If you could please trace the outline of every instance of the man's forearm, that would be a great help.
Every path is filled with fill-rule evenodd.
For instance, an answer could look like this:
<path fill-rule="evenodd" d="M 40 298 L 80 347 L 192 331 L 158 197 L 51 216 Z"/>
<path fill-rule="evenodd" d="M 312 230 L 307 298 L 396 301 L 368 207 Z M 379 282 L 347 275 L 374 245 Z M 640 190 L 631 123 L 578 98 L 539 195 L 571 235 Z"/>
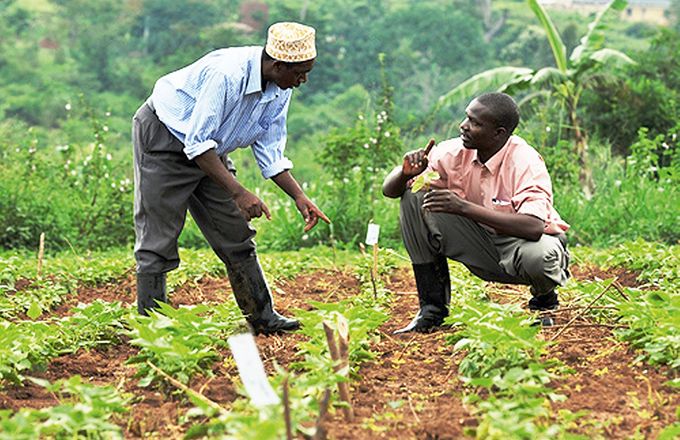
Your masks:
<path fill-rule="evenodd" d="M 511 213 L 499 212 L 468 202 L 463 210 L 462 215 L 469 218 L 474 221 L 492 227 L 498 234 L 507 235 L 523 238 L 531 241 L 535 241 L 539 240 L 544 230 L 544 221 L 531 215 Z"/>
<path fill-rule="evenodd" d="M 298 183 L 292 175 L 288 170 L 286 170 L 272 177 L 272 180 L 287 194 L 294 199 L 304 195 L 304 192 Z"/>
<path fill-rule="evenodd" d="M 401 197 L 406 189 L 406 185 L 410 177 L 404 175 L 402 170 L 402 166 L 398 166 L 393 169 L 384 180 L 382 188 L 383 195 L 390 198 L 397 198 Z"/>
<path fill-rule="evenodd" d="M 236 179 L 231 172 L 229 172 L 216 153 L 214 149 L 210 149 L 194 159 L 197 165 L 214 181 L 228 192 L 232 197 L 240 194 L 246 190 Z"/>

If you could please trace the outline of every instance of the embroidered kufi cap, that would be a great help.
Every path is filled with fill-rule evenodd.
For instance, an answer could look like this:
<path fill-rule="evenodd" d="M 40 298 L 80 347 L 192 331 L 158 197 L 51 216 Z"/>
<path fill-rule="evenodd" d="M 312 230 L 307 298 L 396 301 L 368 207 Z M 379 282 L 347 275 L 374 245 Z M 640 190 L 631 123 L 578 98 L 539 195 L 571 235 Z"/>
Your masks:
<path fill-rule="evenodd" d="M 268 55 L 277 60 L 288 62 L 301 62 L 310 60 L 316 58 L 317 53 L 315 46 L 315 29 L 309 26 L 293 22 L 280 22 L 269 26 L 267 42 L 265 48 Z"/>

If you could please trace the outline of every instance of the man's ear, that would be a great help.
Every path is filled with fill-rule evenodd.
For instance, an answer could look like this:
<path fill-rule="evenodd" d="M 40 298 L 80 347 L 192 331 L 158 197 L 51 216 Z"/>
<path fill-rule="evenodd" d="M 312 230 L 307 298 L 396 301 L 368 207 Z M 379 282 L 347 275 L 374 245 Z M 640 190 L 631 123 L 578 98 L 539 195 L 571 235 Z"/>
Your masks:
<path fill-rule="evenodd" d="M 282 61 L 278 60 L 274 60 L 273 63 L 273 67 L 275 71 L 279 72 L 283 70 L 285 68 L 286 64 Z"/>
<path fill-rule="evenodd" d="M 500 138 L 504 137 L 508 135 L 508 131 L 505 127 L 501 126 L 500 126 L 496 128 L 496 133 L 495 131 L 496 136 Z"/>

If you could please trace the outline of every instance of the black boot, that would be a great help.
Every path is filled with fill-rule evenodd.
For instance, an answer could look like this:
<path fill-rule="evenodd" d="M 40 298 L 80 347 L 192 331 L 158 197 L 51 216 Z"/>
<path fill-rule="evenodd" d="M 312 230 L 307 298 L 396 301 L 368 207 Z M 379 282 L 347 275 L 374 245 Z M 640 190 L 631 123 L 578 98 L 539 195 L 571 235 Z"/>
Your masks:
<path fill-rule="evenodd" d="M 167 302 L 166 283 L 166 273 L 156 273 L 152 274 L 146 273 L 137 273 L 137 301 L 138 311 L 141 315 L 148 316 L 147 310 L 157 308 L 157 301 L 163 302 Z"/>
<path fill-rule="evenodd" d="M 271 334 L 286 331 L 293 331 L 300 328 L 299 321 L 286 318 L 274 311 L 272 298 L 262 270 L 256 255 L 252 255 L 238 262 L 231 262 L 226 265 L 228 275 L 237 303 L 256 334 Z"/>
<path fill-rule="evenodd" d="M 553 290 L 545 294 L 539 296 L 535 296 L 535 293 L 532 287 L 531 292 L 533 296 L 528 303 L 528 309 L 534 311 L 544 311 L 555 310 L 559 307 L 559 303 L 557 293 Z"/>
<path fill-rule="evenodd" d="M 414 331 L 426 333 L 431 331 L 442 324 L 444 318 L 448 316 L 448 307 L 450 300 L 450 280 L 448 267 L 446 258 L 442 257 L 433 263 L 421 264 L 413 264 L 413 269 L 418 293 L 420 309 L 415 318 L 405 327 L 394 332 L 396 334 Z"/>

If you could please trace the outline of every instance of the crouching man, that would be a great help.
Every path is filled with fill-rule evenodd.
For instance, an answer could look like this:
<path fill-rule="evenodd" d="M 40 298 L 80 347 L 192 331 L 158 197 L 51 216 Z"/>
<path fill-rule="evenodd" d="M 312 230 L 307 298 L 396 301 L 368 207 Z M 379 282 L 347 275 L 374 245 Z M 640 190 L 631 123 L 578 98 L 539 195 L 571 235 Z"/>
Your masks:
<path fill-rule="evenodd" d="M 559 305 L 555 286 L 563 285 L 569 276 L 565 233 L 569 227 L 560 217 L 553 206 L 552 184 L 542 157 L 520 137 L 512 134 L 519 121 L 519 112 L 516 104 L 510 96 L 500 93 L 489 93 L 477 97 L 466 107 L 466 117 L 460 125 L 460 136 L 435 145 L 432 139 L 426 148 L 407 153 L 402 163 L 387 176 L 383 184 L 384 196 L 401 199 L 400 222 L 403 240 L 411 260 L 419 298 L 420 310 L 410 324 L 394 333 L 415 331 L 427 332 L 441 325 L 448 313 L 450 286 L 447 258 L 461 262 L 475 275 L 487 281 L 530 285 L 532 297 L 527 307 L 532 310 L 553 310 Z M 436 171 L 440 177 L 431 183 L 431 190 L 414 192 L 410 189 L 414 178 L 427 171 Z"/>

